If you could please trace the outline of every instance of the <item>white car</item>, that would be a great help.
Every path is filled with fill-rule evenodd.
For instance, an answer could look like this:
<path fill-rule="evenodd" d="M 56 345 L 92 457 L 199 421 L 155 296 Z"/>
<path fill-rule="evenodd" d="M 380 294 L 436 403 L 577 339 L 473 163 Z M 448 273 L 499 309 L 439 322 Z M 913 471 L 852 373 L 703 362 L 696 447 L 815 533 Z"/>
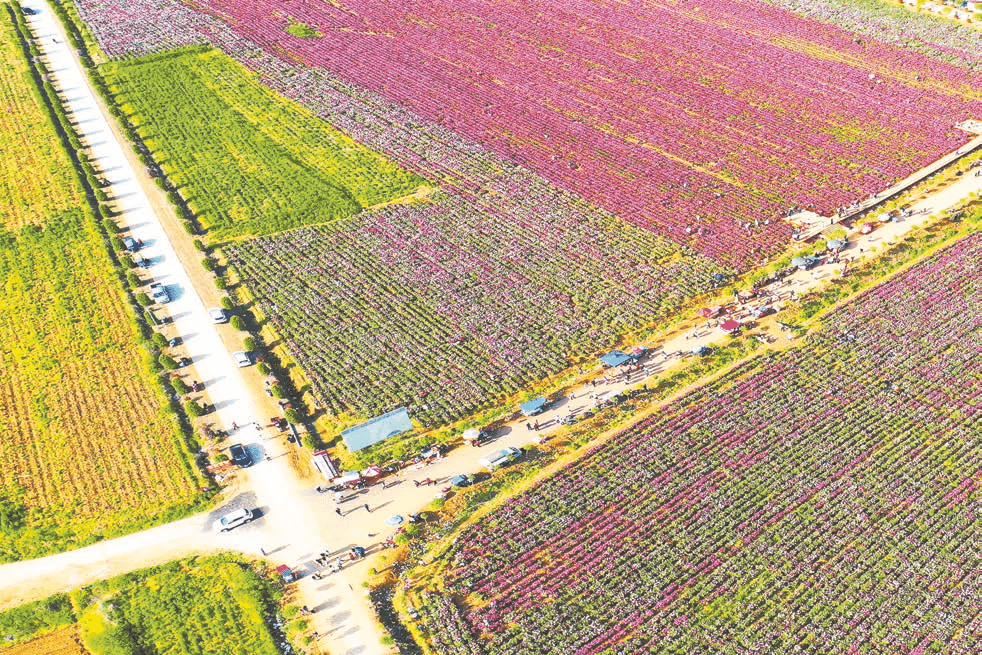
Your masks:
<path fill-rule="evenodd" d="M 209 315 L 214 323 L 219 324 L 225 323 L 229 321 L 229 317 L 226 311 L 222 308 L 212 308 L 208 310 Z"/>
<path fill-rule="evenodd" d="M 479 464 L 488 470 L 493 471 L 500 467 L 508 464 L 519 458 L 524 453 L 519 449 L 514 447 L 508 446 L 492 453 L 480 460 Z"/>
<path fill-rule="evenodd" d="M 248 366 L 252 364 L 252 359 L 250 353 L 246 351 L 236 351 L 232 353 L 232 357 L 236 364 L 240 367 L 244 367 Z"/>
<path fill-rule="evenodd" d="M 149 287 L 152 299 L 156 302 L 161 304 L 166 303 L 170 300 L 169 295 L 164 285 L 158 282 L 151 283 Z"/>
<path fill-rule="evenodd" d="M 242 508 L 229 513 L 225 515 L 215 522 L 214 526 L 216 531 L 221 532 L 226 532 L 234 528 L 247 523 L 253 519 L 253 512 L 247 508 Z"/>

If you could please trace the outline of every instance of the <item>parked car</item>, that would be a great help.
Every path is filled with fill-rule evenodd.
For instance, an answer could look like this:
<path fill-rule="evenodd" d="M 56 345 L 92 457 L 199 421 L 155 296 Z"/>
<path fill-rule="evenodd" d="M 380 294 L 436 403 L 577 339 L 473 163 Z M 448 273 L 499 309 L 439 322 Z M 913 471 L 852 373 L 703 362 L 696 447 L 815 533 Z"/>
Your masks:
<path fill-rule="evenodd" d="M 254 517 L 252 510 L 243 508 L 231 512 L 225 515 L 215 522 L 214 527 L 216 531 L 225 532 L 252 521 Z"/>
<path fill-rule="evenodd" d="M 131 252 L 136 252 L 139 248 L 138 242 L 131 237 L 124 237 L 123 240 L 124 247 Z"/>
<path fill-rule="evenodd" d="M 149 288 L 150 290 L 152 299 L 156 302 L 161 304 L 169 302 L 170 298 L 165 286 L 158 282 L 150 284 Z"/>
<path fill-rule="evenodd" d="M 177 336 L 169 339 L 168 344 L 169 347 L 176 347 L 182 344 L 183 340 L 181 336 Z"/>
<path fill-rule="evenodd" d="M 237 351 L 232 353 L 232 357 L 235 362 L 239 367 L 243 367 L 248 366 L 252 364 L 252 358 L 249 352 L 245 351 Z"/>
<path fill-rule="evenodd" d="M 509 464 L 521 457 L 523 453 L 520 449 L 514 447 L 508 446 L 492 453 L 478 461 L 480 465 L 490 471 L 493 471 L 501 467 Z"/>
<path fill-rule="evenodd" d="M 149 260 L 138 254 L 134 254 L 132 257 L 134 264 L 138 267 L 144 268 L 148 268 L 151 264 Z"/>
<path fill-rule="evenodd" d="M 230 446 L 229 451 L 231 457 L 234 463 L 241 467 L 247 467 L 252 464 L 252 459 L 243 445 L 239 444 L 234 444 Z"/>
<path fill-rule="evenodd" d="M 208 310 L 209 315 L 214 323 L 219 324 L 225 323 L 229 321 L 229 317 L 227 312 L 222 308 L 212 308 Z"/>
<path fill-rule="evenodd" d="M 469 474 L 461 474 L 455 476 L 451 478 L 450 482 L 452 486 L 461 488 L 469 486 L 473 484 L 476 480 L 474 476 Z"/>

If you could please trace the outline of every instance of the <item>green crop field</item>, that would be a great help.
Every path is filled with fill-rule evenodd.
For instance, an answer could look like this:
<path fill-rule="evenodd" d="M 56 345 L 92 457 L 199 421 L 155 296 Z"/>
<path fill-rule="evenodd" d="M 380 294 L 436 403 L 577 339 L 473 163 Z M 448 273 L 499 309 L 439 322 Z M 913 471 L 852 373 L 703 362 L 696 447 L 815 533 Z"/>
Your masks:
<path fill-rule="evenodd" d="M 73 636 L 79 634 L 87 652 L 97 655 L 276 655 L 280 652 L 270 629 L 279 593 L 271 583 L 244 564 L 223 556 L 184 560 L 119 576 L 75 591 L 0 612 L 0 644 L 25 644 L 12 652 L 29 654 L 47 652 L 54 635 Z M 72 626 L 66 634 L 65 626 Z"/>
<path fill-rule="evenodd" d="M 149 352 L 139 345 L 140 332 L 99 228 L 81 193 L 81 183 L 49 119 L 22 123 L 22 150 L 38 143 L 34 156 L 48 164 L 31 170 L 31 186 L 19 186 L 25 171 L 0 165 L 0 189 L 17 187 L 30 213 L 17 213 L 0 193 L 0 385 L 0 561 L 31 557 L 84 544 L 184 513 L 204 499 L 199 490 L 203 484 L 182 441 L 181 429 L 145 360 Z M 42 98 L 27 71 L 27 63 L 5 11 L 0 16 L 0 43 L 12 67 L 22 70 L 18 77 L 0 73 L 10 97 Z"/>
<path fill-rule="evenodd" d="M 272 585 L 245 566 L 221 557 L 189 560 L 127 575 L 89 587 L 74 595 L 79 613 L 83 642 L 94 655 L 203 655 L 209 654 L 236 655 L 278 655 L 278 650 L 268 624 L 274 610 Z"/>
<path fill-rule="evenodd" d="M 101 67 L 125 111 L 130 114 L 140 133 L 214 240 L 271 233 L 302 225 L 330 221 L 414 192 L 425 181 L 353 141 L 300 106 L 271 92 L 239 65 L 217 51 L 192 48 L 172 53 L 105 65 Z"/>
<path fill-rule="evenodd" d="M 0 142 L 0 227 L 15 229 L 24 224 L 43 224 L 48 216 L 80 204 L 82 196 L 78 182 L 72 171 L 70 161 L 51 125 L 50 119 L 30 75 L 29 67 L 4 6 L 0 11 L 0 76 Z"/>

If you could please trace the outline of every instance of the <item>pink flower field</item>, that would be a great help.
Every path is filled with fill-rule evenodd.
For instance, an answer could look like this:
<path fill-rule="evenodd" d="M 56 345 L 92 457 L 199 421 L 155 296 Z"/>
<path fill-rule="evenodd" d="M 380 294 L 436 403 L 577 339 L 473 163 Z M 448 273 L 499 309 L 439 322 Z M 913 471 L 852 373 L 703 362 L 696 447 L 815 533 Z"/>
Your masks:
<path fill-rule="evenodd" d="M 977 376 L 982 360 L 982 290 L 977 270 L 982 241 L 977 235 L 955 244 L 828 316 L 829 329 L 810 338 L 807 346 L 761 357 L 675 402 L 488 514 L 458 536 L 433 566 L 440 566 L 439 588 L 413 594 L 436 652 L 446 655 L 622 655 L 645 653 L 975 654 L 982 648 L 982 606 L 979 436 L 982 425 L 982 387 Z"/>
<path fill-rule="evenodd" d="M 371 3 L 355 0 L 337 6 L 327 3 L 206 0 L 198 4 L 220 20 L 196 28 L 197 38 L 230 44 L 248 59 L 248 43 L 286 60 L 317 68 L 368 91 L 534 172 L 631 222 L 646 227 L 724 263 L 742 267 L 782 248 L 789 231 L 776 217 L 791 206 L 807 206 L 823 213 L 878 192 L 968 140 L 952 126 L 961 119 L 982 116 L 981 75 L 753 0 L 729 0 L 706 5 L 600 1 L 483 2 L 476 0 Z M 299 22 L 319 31 L 320 37 L 298 38 L 286 31 Z M 299 100 L 318 95 L 312 90 L 297 93 Z M 221 23 L 235 35 L 219 37 Z"/>

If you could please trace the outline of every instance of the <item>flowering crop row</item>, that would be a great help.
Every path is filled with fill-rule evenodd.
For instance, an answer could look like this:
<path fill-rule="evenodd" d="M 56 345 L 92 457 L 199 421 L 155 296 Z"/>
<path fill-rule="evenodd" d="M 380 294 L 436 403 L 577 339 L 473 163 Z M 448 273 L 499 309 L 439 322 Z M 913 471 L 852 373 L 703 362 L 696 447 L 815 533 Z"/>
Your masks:
<path fill-rule="evenodd" d="M 982 390 L 977 373 L 982 362 L 982 280 L 977 269 L 982 253 L 982 237 L 972 235 L 830 315 L 827 329 L 803 348 L 754 360 L 716 383 L 697 390 L 594 450 L 556 475 L 510 501 L 457 537 L 440 580 L 447 590 L 422 592 L 424 624 L 441 653 L 491 654 L 546 653 L 606 654 L 702 652 L 839 653 L 977 653 L 982 646 L 979 503 Z"/>
<path fill-rule="evenodd" d="M 915 12 L 901 5 L 881 0 L 764 0 L 785 9 L 868 36 L 882 42 L 924 53 L 941 60 L 964 67 L 974 68 L 982 58 L 982 32 L 966 28 L 954 21 L 931 14 Z"/>
<path fill-rule="evenodd" d="M 329 226 L 302 229 L 229 246 L 230 260 L 259 298 L 263 310 L 282 335 L 321 396 L 332 408 L 351 407 L 370 415 L 404 403 L 412 406 L 415 416 L 424 422 L 454 418 L 566 366 L 570 353 L 595 350 L 615 340 L 617 335 L 667 312 L 695 289 L 706 288 L 716 267 L 698 256 L 681 256 L 675 245 L 630 224 L 612 229 L 613 218 L 548 211 L 529 217 L 465 201 L 456 195 L 440 196 L 433 202 L 391 206 L 375 212 L 363 213 Z"/>
<path fill-rule="evenodd" d="M 273 85 L 326 115 L 335 112 L 325 98 L 343 92 L 343 79 L 385 103 L 407 108 L 417 119 L 387 125 L 374 122 L 379 109 L 359 102 L 350 119 L 371 131 L 385 131 L 393 156 L 445 135 L 433 126 L 445 127 L 455 152 L 474 142 L 505 160 L 520 163 L 554 183 L 618 215 L 738 267 L 780 249 L 788 236 L 785 224 L 770 220 L 792 204 L 826 211 L 879 191 L 965 141 L 952 125 L 979 112 L 979 74 L 802 18 L 763 3 L 732 0 L 713 4 L 713 21 L 706 21 L 699 7 L 610 2 L 517 2 L 347 3 L 345 12 L 325 3 L 294 2 L 286 13 L 279 2 L 209 0 L 198 4 L 222 20 L 215 20 L 160 0 L 142 0 L 136 7 L 166 6 L 190 39 L 207 39 L 259 70 Z M 85 16 L 113 54 L 157 46 L 142 27 L 140 42 L 126 32 L 139 11 L 112 12 L 113 3 L 82 1 Z M 294 84 L 288 73 L 306 66 L 323 71 L 320 85 Z M 321 38 L 296 38 L 286 30 L 296 20 L 324 34 Z M 455 162 L 425 159 L 420 163 L 427 172 L 457 171 Z M 285 66 L 275 58 L 301 62 Z"/>

